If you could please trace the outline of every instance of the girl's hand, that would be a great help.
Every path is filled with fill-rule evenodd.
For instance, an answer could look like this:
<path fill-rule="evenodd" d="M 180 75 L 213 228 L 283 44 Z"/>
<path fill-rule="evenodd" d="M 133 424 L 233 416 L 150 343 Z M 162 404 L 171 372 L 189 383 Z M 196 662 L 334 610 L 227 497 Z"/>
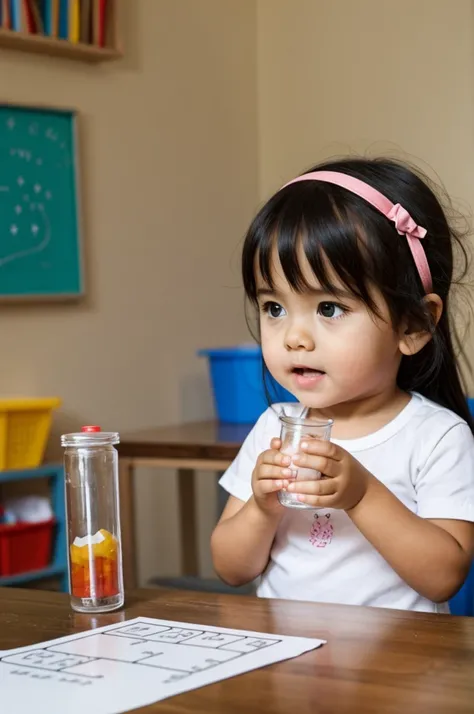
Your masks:
<path fill-rule="evenodd" d="M 370 482 L 374 477 L 353 456 L 343 449 L 331 442 L 317 439 L 312 439 L 301 443 L 301 454 L 293 456 L 293 462 L 296 466 L 317 470 L 323 475 L 320 480 L 292 481 L 287 487 L 288 491 L 298 494 L 298 500 L 315 507 L 349 510 L 355 507 L 366 494 Z"/>
<path fill-rule="evenodd" d="M 287 487 L 293 471 L 288 468 L 291 462 L 291 458 L 287 455 L 282 454 L 279 450 L 281 447 L 281 440 L 277 438 L 272 440 L 270 449 L 260 454 L 252 474 L 252 488 L 256 504 L 265 512 L 273 512 L 283 509 L 277 498 L 277 491 Z"/>

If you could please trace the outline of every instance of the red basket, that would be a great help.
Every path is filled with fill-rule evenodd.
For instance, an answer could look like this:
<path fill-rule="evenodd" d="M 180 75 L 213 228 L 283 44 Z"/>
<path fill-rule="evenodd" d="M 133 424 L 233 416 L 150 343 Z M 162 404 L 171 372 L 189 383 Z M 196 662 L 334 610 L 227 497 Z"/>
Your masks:
<path fill-rule="evenodd" d="M 47 567 L 51 560 L 52 545 L 55 520 L 51 520 L 35 523 L 20 523 L 13 525 L 0 525 L 0 576 L 9 576 L 41 569 Z"/>

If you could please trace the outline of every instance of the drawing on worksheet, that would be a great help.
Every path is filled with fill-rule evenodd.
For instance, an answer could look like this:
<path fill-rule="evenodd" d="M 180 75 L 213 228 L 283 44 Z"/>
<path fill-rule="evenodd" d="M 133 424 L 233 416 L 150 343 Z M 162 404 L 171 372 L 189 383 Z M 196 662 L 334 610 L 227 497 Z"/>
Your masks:
<path fill-rule="evenodd" d="M 88 711 L 98 714 L 119 714 L 203 686 L 308 652 L 324 644 L 323 640 L 284 636 L 139 617 L 135 619 L 34 645 L 0 652 L 0 676 L 1 710 L 13 714 L 30 714 L 33 701 L 47 703 L 48 714 L 83 714 Z"/>

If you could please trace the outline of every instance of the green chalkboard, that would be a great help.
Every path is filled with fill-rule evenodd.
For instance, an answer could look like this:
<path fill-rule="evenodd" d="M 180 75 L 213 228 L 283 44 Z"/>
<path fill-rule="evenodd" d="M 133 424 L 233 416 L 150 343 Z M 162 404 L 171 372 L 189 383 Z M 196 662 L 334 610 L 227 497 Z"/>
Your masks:
<path fill-rule="evenodd" d="M 74 111 L 47 109 L 0 104 L 0 299 L 78 298 L 83 294 L 83 279 L 77 177 L 76 115 Z"/>

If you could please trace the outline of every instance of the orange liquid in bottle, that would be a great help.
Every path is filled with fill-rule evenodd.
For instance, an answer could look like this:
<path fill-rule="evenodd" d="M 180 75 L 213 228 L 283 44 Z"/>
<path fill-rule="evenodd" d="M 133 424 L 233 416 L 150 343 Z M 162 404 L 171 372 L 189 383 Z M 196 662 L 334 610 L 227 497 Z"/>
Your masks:
<path fill-rule="evenodd" d="M 89 543 L 82 545 L 72 544 L 70 548 L 71 580 L 71 593 L 74 597 L 83 598 L 106 598 L 115 596 L 119 594 L 118 560 L 118 545 L 114 536 L 102 528 L 100 533 L 103 537 L 100 543 Z"/>

